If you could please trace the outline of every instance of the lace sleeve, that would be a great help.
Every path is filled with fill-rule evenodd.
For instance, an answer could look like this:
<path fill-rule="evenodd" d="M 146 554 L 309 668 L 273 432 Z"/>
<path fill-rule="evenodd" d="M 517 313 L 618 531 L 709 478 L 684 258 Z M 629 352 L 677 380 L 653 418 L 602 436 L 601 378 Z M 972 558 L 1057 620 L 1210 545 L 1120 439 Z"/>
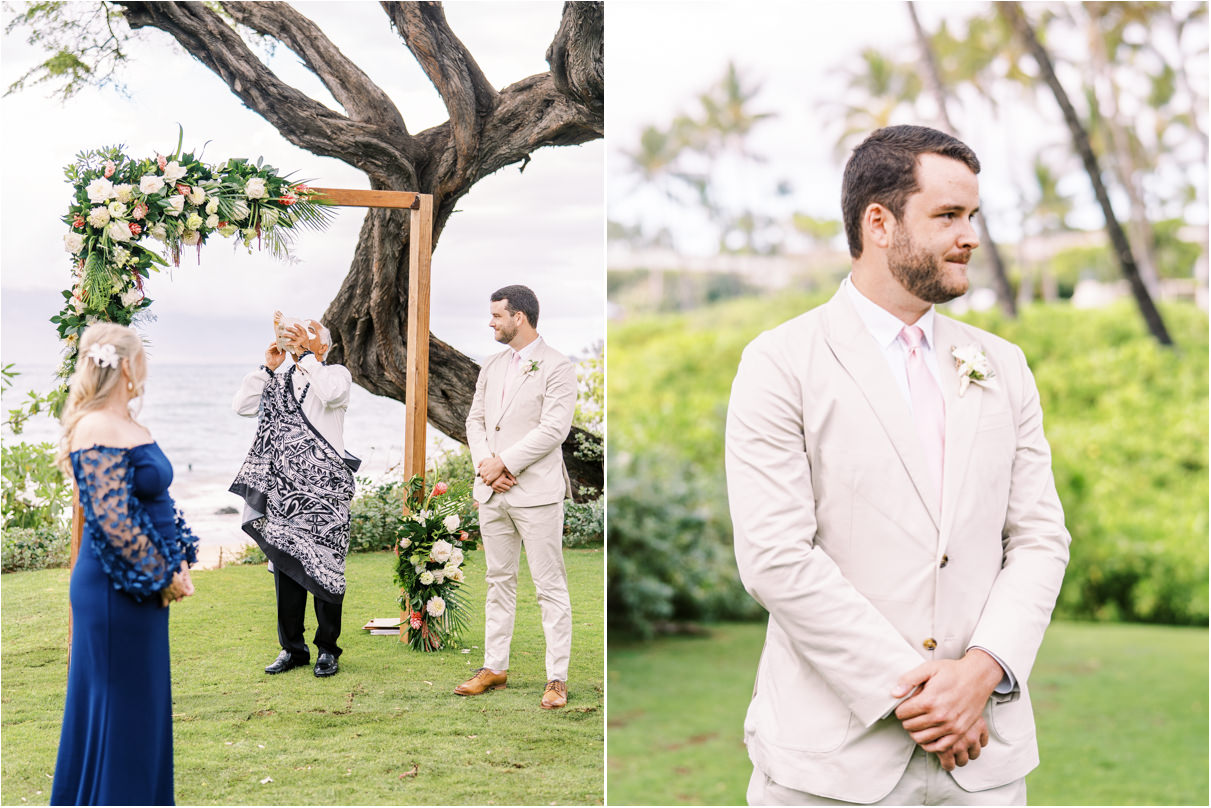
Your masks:
<path fill-rule="evenodd" d="M 139 601 L 169 586 L 185 555 L 182 545 L 184 538 L 165 537 L 158 533 L 149 516 L 133 493 L 133 467 L 129 459 L 129 450 L 104 447 L 95 447 L 73 453 L 71 457 L 79 491 L 79 497 L 85 523 L 92 528 L 93 546 L 102 567 L 112 580 L 115 588 L 126 592 Z"/>
<path fill-rule="evenodd" d="M 178 507 L 175 512 L 175 522 L 177 530 L 177 543 L 184 558 L 191 567 L 197 562 L 197 551 L 198 539 L 185 521 L 181 511 Z"/>

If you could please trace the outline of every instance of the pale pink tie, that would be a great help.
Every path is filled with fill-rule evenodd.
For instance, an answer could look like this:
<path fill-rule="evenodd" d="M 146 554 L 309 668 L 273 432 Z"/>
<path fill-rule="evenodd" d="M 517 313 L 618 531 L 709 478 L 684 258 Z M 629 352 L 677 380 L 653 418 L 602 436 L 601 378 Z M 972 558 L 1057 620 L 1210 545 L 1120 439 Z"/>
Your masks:
<path fill-rule="evenodd" d="M 908 350 L 906 365 L 908 382 L 915 423 L 925 452 L 927 465 L 935 481 L 940 509 L 943 473 L 945 430 L 944 400 L 936 381 L 926 364 L 923 353 L 923 330 L 917 326 L 904 326 L 899 336 Z"/>
<path fill-rule="evenodd" d="M 515 351 L 512 358 L 512 362 L 506 374 L 505 384 L 502 387 L 501 402 L 504 403 L 507 392 L 516 382 L 516 377 L 519 375 L 521 358 L 520 353 Z"/>

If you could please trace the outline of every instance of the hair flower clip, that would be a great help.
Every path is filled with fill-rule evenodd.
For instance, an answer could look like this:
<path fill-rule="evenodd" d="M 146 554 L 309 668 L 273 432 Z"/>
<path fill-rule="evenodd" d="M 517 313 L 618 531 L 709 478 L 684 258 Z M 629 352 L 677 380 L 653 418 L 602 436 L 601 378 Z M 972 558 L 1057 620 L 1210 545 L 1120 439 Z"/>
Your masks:
<path fill-rule="evenodd" d="M 112 344 L 98 344 L 91 347 L 88 352 L 87 358 L 92 360 L 100 367 L 104 367 L 117 368 L 120 364 L 121 359 L 117 353 L 115 346 Z"/>

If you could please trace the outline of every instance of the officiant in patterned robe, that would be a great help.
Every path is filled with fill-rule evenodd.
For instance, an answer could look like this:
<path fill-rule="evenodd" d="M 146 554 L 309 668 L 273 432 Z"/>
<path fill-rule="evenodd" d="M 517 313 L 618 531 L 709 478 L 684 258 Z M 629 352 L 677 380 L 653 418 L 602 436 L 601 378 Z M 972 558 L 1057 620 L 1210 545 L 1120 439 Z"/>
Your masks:
<path fill-rule="evenodd" d="M 308 328 L 294 324 L 265 351 L 265 364 L 245 377 L 232 405 L 238 415 L 260 418 L 252 448 L 229 490 L 245 499 L 242 527 L 267 555 L 275 581 L 278 637 L 282 652 L 264 671 L 272 675 L 310 664 L 310 652 L 304 637 L 307 593 L 312 593 L 317 624 L 314 640 L 319 655 L 313 670 L 316 676 L 332 676 L 338 669 L 342 603 L 346 585 L 344 566 L 349 543 L 350 507 L 354 492 L 354 473 L 361 461 L 344 451 L 343 428 L 351 386 L 350 372 L 343 366 L 322 364 L 332 340 L 327 329 L 312 319 Z M 289 354 L 293 361 L 287 371 L 277 372 Z"/>

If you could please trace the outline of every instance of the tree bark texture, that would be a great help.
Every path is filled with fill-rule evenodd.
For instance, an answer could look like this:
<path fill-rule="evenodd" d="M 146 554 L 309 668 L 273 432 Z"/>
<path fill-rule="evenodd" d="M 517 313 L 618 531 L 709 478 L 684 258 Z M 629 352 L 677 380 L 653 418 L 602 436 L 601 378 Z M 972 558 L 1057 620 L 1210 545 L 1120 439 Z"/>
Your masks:
<path fill-rule="evenodd" d="M 1025 44 L 1038 65 L 1041 76 L 1053 93 L 1063 114 L 1076 150 L 1081 158 L 1103 212 L 1108 233 L 1117 258 L 1151 334 L 1161 345 L 1170 346 L 1174 343 L 1141 277 L 1126 235 L 1112 208 L 1106 187 L 1102 180 L 1100 168 L 1089 138 L 1066 92 L 1057 77 L 1050 56 L 1041 44 L 1018 2 L 1003 2 L 997 8 Z"/>
<path fill-rule="evenodd" d="M 957 131 L 950 119 L 945 90 L 929 38 L 920 21 L 913 2 L 906 3 L 920 49 L 924 66 L 925 83 L 934 97 L 941 123 L 947 132 L 957 137 Z M 1007 316 L 1017 318 L 1017 308 L 1014 295 L 1000 251 L 988 227 L 986 216 L 981 215 L 976 218 L 982 241 L 985 246 L 991 263 L 998 302 Z"/>
<path fill-rule="evenodd" d="M 444 100 L 450 118 L 440 125 L 412 134 L 390 98 L 332 43 L 320 28 L 290 5 L 280 2 L 223 2 L 221 7 L 236 23 L 288 46 L 330 91 L 344 112 L 334 111 L 282 81 L 256 56 L 229 22 L 201 2 L 120 2 L 132 29 L 148 27 L 164 31 L 221 78 L 238 98 L 273 125 L 288 141 L 315 154 L 337 158 L 366 173 L 373 189 L 415 191 L 434 195 L 434 248 L 457 202 L 481 179 L 508 165 L 529 160 L 532 152 L 545 146 L 577 145 L 604 135 L 603 11 L 601 2 L 565 2 L 561 21 L 546 54 L 551 69 L 496 90 L 446 22 L 440 2 L 382 2 L 387 18 Z M 346 365 L 357 384 L 376 394 L 405 400 L 409 211 L 370 209 L 366 214 L 348 274 L 323 318 L 333 337 L 332 360 Z M 445 434 L 465 443 L 465 421 L 480 366 L 431 333 L 428 420 Z M 603 462 L 582 460 L 575 452 L 581 441 L 599 445 L 596 438 L 574 428 L 563 449 L 573 487 L 603 488 Z"/>

